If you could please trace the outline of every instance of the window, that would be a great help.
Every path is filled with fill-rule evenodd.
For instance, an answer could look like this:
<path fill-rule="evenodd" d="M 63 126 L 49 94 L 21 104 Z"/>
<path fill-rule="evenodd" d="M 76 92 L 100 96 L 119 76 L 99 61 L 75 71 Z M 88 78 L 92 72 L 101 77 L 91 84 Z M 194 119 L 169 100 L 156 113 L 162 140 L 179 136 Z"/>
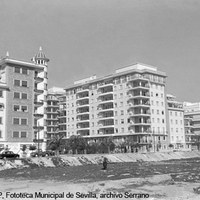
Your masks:
<path fill-rule="evenodd" d="M 23 131 L 22 133 L 21 131 L 21 138 L 26 138 L 27 136 L 27 132 Z"/>
<path fill-rule="evenodd" d="M 121 124 L 124 124 L 124 119 L 121 119 Z"/>
<path fill-rule="evenodd" d="M 118 124 L 118 120 L 115 120 L 115 124 Z"/>
<path fill-rule="evenodd" d="M 162 119 L 162 123 L 164 123 L 164 119 Z"/>
<path fill-rule="evenodd" d="M 14 105 L 13 110 L 15 111 L 19 111 L 20 110 L 20 106 L 18 105 Z"/>
<path fill-rule="evenodd" d="M 14 80 L 14 85 L 16 86 L 20 86 L 20 80 Z"/>
<path fill-rule="evenodd" d="M 18 92 L 14 92 L 14 98 L 19 99 L 20 99 L 20 93 Z"/>
<path fill-rule="evenodd" d="M 21 111 L 23 112 L 27 112 L 28 111 L 28 107 L 26 106 L 21 106 Z"/>
<path fill-rule="evenodd" d="M 24 68 L 22 68 L 22 74 L 23 74 L 27 75 L 28 73 L 28 69 Z"/>
<path fill-rule="evenodd" d="M 20 86 L 24 87 L 28 87 L 27 81 L 22 81 L 22 85 Z"/>
<path fill-rule="evenodd" d="M 19 125 L 19 118 L 13 118 L 13 124 L 15 125 Z"/>
<path fill-rule="evenodd" d="M 122 109 L 121 111 L 121 115 L 124 115 L 124 111 Z"/>
<path fill-rule="evenodd" d="M 159 114 L 159 110 L 157 110 L 157 114 Z"/>
<path fill-rule="evenodd" d="M 22 93 L 22 99 L 27 99 L 27 94 L 26 93 Z"/>
<path fill-rule="evenodd" d="M 154 114 L 154 109 L 152 109 L 152 114 Z"/>
<path fill-rule="evenodd" d="M 13 138 L 19 138 L 19 131 L 14 131 L 13 134 Z"/>
<path fill-rule="evenodd" d="M 123 93 L 120 93 L 120 98 L 123 98 Z"/>
<path fill-rule="evenodd" d="M 14 70 L 15 73 L 20 73 L 20 67 L 15 67 Z"/>
<path fill-rule="evenodd" d="M 21 119 L 21 125 L 27 125 L 27 119 Z"/>
<path fill-rule="evenodd" d="M 158 93 L 156 93 L 156 97 L 158 97 Z"/>
<path fill-rule="evenodd" d="M 121 132 L 124 133 L 124 128 L 121 128 Z"/>
<path fill-rule="evenodd" d="M 123 102 L 120 102 L 120 107 L 123 107 Z"/>
<path fill-rule="evenodd" d="M 3 97 L 3 92 L 4 91 L 0 90 L 0 97 Z"/>
<path fill-rule="evenodd" d="M 2 138 L 2 131 L 0 129 L 0 138 Z"/>
<path fill-rule="evenodd" d="M 2 124 L 2 117 L 0 117 L 0 124 Z"/>
<path fill-rule="evenodd" d="M 157 123 L 160 123 L 160 119 L 158 117 L 157 119 Z"/>

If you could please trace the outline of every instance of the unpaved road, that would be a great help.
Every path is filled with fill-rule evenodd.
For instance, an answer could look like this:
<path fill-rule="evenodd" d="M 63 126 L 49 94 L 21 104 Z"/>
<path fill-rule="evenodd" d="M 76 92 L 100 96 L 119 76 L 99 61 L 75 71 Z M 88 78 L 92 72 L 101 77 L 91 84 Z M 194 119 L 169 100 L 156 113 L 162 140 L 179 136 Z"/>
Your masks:
<path fill-rule="evenodd" d="M 62 195 L 58 200 L 71 199 L 137 199 L 131 194 L 148 194 L 149 197 L 145 199 L 171 199 L 175 200 L 186 199 L 194 200 L 200 199 L 200 193 L 193 191 L 200 186 L 200 158 L 193 158 L 191 159 L 177 160 L 158 162 L 128 163 L 121 163 L 109 164 L 106 171 L 101 170 L 101 165 L 67 166 L 58 167 L 54 168 L 38 167 L 33 166 L 28 168 L 4 170 L 0 172 L 0 184 L 2 195 L 0 192 L 0 199 L 55 199 L 55 194 Z M 22 196 L 19 198 L 13 195 L 19 195 L 21 194 L 27 193 L 30 198 Z M 39 191 L 41 195 L 53 195 L 48 197 L 44 197 L 38 196 Z M 115 198 L 111 195 L 115 195 L 118 194 Z"/>

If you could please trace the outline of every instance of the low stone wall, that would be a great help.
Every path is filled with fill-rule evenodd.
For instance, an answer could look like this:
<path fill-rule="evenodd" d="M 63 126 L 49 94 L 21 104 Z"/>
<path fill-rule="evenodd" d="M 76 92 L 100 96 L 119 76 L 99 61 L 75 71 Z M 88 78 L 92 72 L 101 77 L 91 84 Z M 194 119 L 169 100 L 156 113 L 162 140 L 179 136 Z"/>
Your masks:
<path fill-rule="evenodd" d="M 76 166 L 80 165 L 97 164 L 101 164 L 104 157 L 107 157 L 108 161 L 108 162 L 112 163 L 129 162 L 146 161 L 145 162 L 170 160 L 174 159 L 178 159 L 195 158 L 200 157 L 200 152 L 198 151 L 185 151 L 183 152 L 165 152 L 148 153 L 144 154 L 138 153 L 136 154 L 134 153 L 105 154 L 95 154 L 73 155 L 61 155 L 58 157 L 47 157 L 29 158 L 25 158 L 13 160 L 0 160 L 0 171 L 3 170 L 12 168 L 33 167 L 46 167 L 67 166 Z"/>

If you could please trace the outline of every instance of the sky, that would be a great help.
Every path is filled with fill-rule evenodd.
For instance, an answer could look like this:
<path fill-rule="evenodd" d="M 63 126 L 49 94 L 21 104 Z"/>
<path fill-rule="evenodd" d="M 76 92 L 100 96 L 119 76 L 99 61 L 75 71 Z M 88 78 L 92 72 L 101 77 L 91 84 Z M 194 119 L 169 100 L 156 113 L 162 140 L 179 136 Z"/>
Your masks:
<path fill-rule="evenodd" d="M 143 63 L 157 67 L 159 71 L 164 71 L 167 75 L 167 92 L 176 96 L 178 101 L 200 102 L 200 1 L 198 0 L 82 0 L 0 0 L 0 56 L 4 57 L 9 50 L 10 58 L 21 60 L 28 61 L 38 52 L 40 46 L 42 46 L 43 51 L 50 60 L 48 67 L 48 80 L 49 88 L 53 86 L 60 87 L 66 87 L 73 84 L 74 81 L 89 77 L 96 74 L 99 77 L 114 73 L 115 70 L 122 67 L 131 65 L 137 62 Z"/>

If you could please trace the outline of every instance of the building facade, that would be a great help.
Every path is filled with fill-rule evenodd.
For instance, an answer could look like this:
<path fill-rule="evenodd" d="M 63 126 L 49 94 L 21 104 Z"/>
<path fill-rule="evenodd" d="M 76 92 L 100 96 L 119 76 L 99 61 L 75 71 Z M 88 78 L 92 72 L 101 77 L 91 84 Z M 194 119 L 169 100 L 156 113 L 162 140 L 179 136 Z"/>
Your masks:
<path fill-rule="evenodd" d="M 46 59 L 41 49 L 36 55 L 33 60 L 35 62 L 27 62 L 11 59 L 7 53 L 6 57 L 0 60 L 0 71 L 1 83 L 0 88 L 2 108 L 0 116 L 2 116 L 2 123 L 0 127 L 1 135 L 0 142 L 1 148 L 7 148 L 12 150 L 18 152 L 23 145 L 29 146 L 29 145 L 34 143 L 34 139 L 40 138 L 43 140 L 40 144 L 41 148 L 45 148 L 45 111 L 45 90 L 47 86 L 47 65 L 48 59 Z"/>
<path fill-rule="evenodd" d="M 187 146 L 193 150 L 200 149 L 200 103 L 193 103 L 185 102 L 184 105 L 184 112 L 185 130 L 186 142 Z"/>
<path fill-rule="evenodd" d="M 62 131 L 62 120 L 60 120 L 60 110 L 63 108 L 60 108 L 60 100 L 59 98 L 63 96 L 65 94 L 65 90 L 63 88 L 53 87 L 48 90 L 47 101 L 47 111 L 46 109 L 47 115 L 47 140 L 53 139 L 52 138 L 56 135 L 54 134 L 58 134 L 61 129 Z"/>
<path fill-rule="evenodd" d="M 183 103 L 176 101 L 176 97 L 168 94 L 166 97 L 167 99 L 167 112 L 168 118 L 167 116 L 168 122 L 168 126 L 169 140 L 169 144 L 172 144 L 174 149 L 182 149 L 186 147 L 185 142 L 185 138 L 184 119 L 184 114 Z"/>
<path fill-rule="evenodd" d="M 101 140 L 102 138 L 111 137 L 117 142 L 129 141 L 131 140 L 139 145 L 141 151 L 147 151 L 150 147 L 155 151 L 167 149 L 167 136 L 165 90 L 165 83 L 166 73 L 158 71 L 156 67 L 138 63 L 134 64 L 134 65 L 116 70 L 114 74 L 100 78 L 95 76 L 75 82 L 72 86 L 66 88 L 66 99 L 65 103 L 66 107 L 66 133 L 66 138 L 68 138 L 72 135 L 80 135 L 91 140 Z"/>

